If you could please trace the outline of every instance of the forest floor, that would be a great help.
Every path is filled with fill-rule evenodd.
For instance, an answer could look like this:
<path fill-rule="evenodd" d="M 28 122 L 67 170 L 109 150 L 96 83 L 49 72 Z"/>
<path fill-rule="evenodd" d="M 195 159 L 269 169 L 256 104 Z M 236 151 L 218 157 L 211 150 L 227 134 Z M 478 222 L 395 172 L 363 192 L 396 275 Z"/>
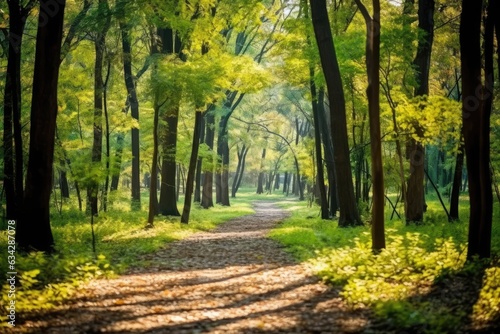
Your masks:
<path fill-rule="evenodd" d="M 286 217 L 287 213 L 269 201 L 254 202 L 255 214 L 232 220 L 211 231 L 198 233 L 186 239 L 166 245 L 164 249 L 144 257 L 151 264 L 145 268 L 133 267 L 125 274 L 115 279 L 102 279 L 91 281 L 75 296 L 62 306 L 42 314 L 28 315 L 16 327 L 15 332 L 42 333 L 196 333 L 336 333 L 375 332 L 369 319 L 369 312 L 365 310 L 352 310 L 345 305 L 339 295 L 339 291 L 323 284 L 309 272 L 305 265 L 299 264 L 276 242 L 267 238 L 268 232 Z"/>

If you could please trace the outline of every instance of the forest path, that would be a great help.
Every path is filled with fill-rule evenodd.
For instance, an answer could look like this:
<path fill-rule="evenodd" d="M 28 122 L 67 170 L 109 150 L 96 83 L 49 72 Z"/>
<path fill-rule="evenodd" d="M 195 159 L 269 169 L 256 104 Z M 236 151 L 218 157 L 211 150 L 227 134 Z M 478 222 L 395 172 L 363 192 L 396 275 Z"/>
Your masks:
<path fill-rule="evenodd" d="M 274 241 L 266 237 L 270 229 L 287 217 L 287 213 L 271 202 L 254 202 L 255 214 L 232 220 L 209 232 L 198 233 L 186 239 L 169 244 L 163 249 L 146 257 L 154 264 L 147 268 L 134 268 L 119 278 L 107 280 L 103 279 L 90 282 L 83 291 L 63 307 L 20 325 L 24 329 L 36 333 L 228 333 L 333 333 L 362 332 L 370 325 L 365 313 L 346 309 L 336 290 L 328 288 L 309 273 L 304 265 L 299 264 Z"/>

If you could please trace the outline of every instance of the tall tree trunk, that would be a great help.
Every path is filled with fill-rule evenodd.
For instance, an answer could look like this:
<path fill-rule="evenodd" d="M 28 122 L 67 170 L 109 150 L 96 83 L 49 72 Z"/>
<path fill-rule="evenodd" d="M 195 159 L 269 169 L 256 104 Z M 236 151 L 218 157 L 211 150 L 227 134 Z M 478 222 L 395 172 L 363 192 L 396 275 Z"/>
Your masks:
<path fill-rule="evenodd" d="M 132 72 L 132 62 L 130 29 L 130 25 L 123 20 L 120 20 L 120 27 L 122 40 L 123 62 L 124 76 L 125 86 L 126 86 L 131 113 L 132 118 L 139 121 L 139 105 L 134 78 Z M 133 210 L 139 210 L 141 206 L 140 203 L 140 154 L 139 131 L 138 127 L 131 130 L 132 160 L 132 168 L 131 179 L 132 183 L 131 187 L 132 207 Z"/>
<path fill-rule="evenodd" d="M 108 193 L 110 177 L 110 158 L 111 154 L 110 147 L 110 128 L 109 121 L 108 104 L 107 93 L 109 80 L 111 72 L 111 59 L 108 58 L 107 71 L 103 86 L 103 102 L 105 121 L 105 132 L 106 160 L 105 167 L 106 177 L 105 184 L 103 190 L 103 210 L 107 212 L 108 198 Z"/>
<path fill-rule="evenodd" d="M 314 69 L 310 66 L 310 88 L 312 100 L 312 107 L 314 123 L 315 147 L 315 160 L 317 173 L 316 174 L 316 184 L 318 188 L 320 196 L 321 216 L 322 219 L 329 219 L 330 217 L 324 179 L 323 161 L 322 152 L 321 136 L 320 123 L 320 118 L 319 114 L 322 110 L 317 105 L 324 102 L 318 100 L 317 91 L 316 86 L 314 80 Z"/>
<path fill-rule="evenodd" d="M 362 224 L 354 196 L 348 144 L 345 100 L 340 73 L 329 22 L 327 9 L 326 0 L 310 0 L 312 21 L 318 46 L 323 70 L 329 94 L 331 121 L 331 130 L 334 147 L 336 173 L 338 178 L 344 180 L 338 184 L 339 203 L 340 209 L 339 226 L 363 225 Z"/>
<path fill-rule="evenodd" d="M 464 149 L 463 145 L 461 145 L 457 154 L 456 159 L 455 168 L 450 200 L 450 220 L 459 220 L 459 198 L 461 190 L 462 182 L 462 173 L 464 161 Z"/>
<path fill-rule="evenodd" d="M 68 198 L 70 197 L 68 180 L 67 178 L 67 174 L 65 170 L 60 170 L 59 177 L 59 183 L 61 191 L 61 194 L 62 198 Z M 64 164 L 61 164 L 62 168 L 64 168 Z M 64 161 L 61 162 L 64 163 Z"/>
<path fill-rule="evenodd" d="M 111 183 L 110 187 L 110 191 L 115 191 L 118 189 L 120 172 L 121 168 L 121 164 L 124 142 L 124 135 L 120 133 L 118 133 L 116 139 L 117 137 L 117 148 L 115 152 L 115 156 L 114 163 L 112 169 Z"/>
<path fill-rule="evenodd" d="M 481 58 L 481 29 L 482 1 L 463 0 L 460 28 L 460 37 L 462 84 L 463 121 L 463 130 L 469 189 L 470 212 L 467 259 L 471 259 L 476 255 L 482 258 L 490 257 L 491 241 L 492 207 L 492 200 L 491 179 L 489 171 L 489 128 L 493 87 L 492 59 L 493 49 L 493 26 L 491 21 L 497 12 L 493 11 L 496 1 L 491 1 L 488 7 L 484 39 L 485 68 L 486 86 L 482 83 Z"/>
<path fill-rule="evenodd" d="M 176 162 L 177 130 L 179 108 L 179 104 L 175 103 L 170 109 L 164 112 L 163 120 L 167 124 L 162 137 L 163 148 L 160 199 L 159 204 L 159 210 L 162 215 L 180 216 L 177 206 L 176 195 Z"/>
<path fill-rule="evenodd" d="M 283 192 L 285 195 L 288 191 L 289 177 L 289 173 L 287 172 L 285 172 L 284 177 L 283 188 Z"/>
<path fill-rule="evenodd" d="M 177 130 L 180 104 L 181 92 L 172 90 L 167 93 L 170 95 L 168 104 L 162 116 L 165 126 L 163 135 L 160 137 L 162 142 L 163 152 L 162 160 L 161 185 L 159 207 L 160 213 L 163 215 L 180 216 L 177 206 L 176 195 L 176 163 L 177 141 Z M 173 54 L 182 59 L 181 52 L 182 46 L 178 32 L 174 32 L 171 28 L 158 28 L 157 32 L 162 42 L 162 54 Z"/>
<path fill-rule="evenodd" d="M 34 1 L 31 1 L 23 7 L 19 0 L 8 1 L 9 13 L 9 24 L 7 69 L 4 93 L 4 127 L 3 140 L 4 162 L 4 184 L 6 196 L 6 216 L 8 220 L 16 220 L 19 216 L 19 211 L 22 203 L 24 190 L 23 179 L 24 166 L 23 161 L 23 145 L 21 128 L 21 49 L 25 23 L 25 19 L 34 5 Z"/>
<path fill-rule="evenodd" d="M 232 192 L 231 196 L 234 198 L 236 197 L 236 193 L 238 190 L 240 186 L 243 177 L 245 165 L 245 162 L 246 158 L 249 148 L 244 144 L 240 151 L 237 152 L 238 159 L 238 163 L 233 182 L 232 188 Z"/>
<path fill-rule="evenodd" d="M 202 167 L 203 161 L 201 156 L 199 156 L 198 159 L 196 168 L 195 179 L 194 201 L 195 202 L 201 203 L 201 181 Z M 204 142 L 205 138 L 205 119 L 206 118 L 202 117 L 200 128 L 200 138 L 199 145 L 200 145 Z"/>
<path fill-rule="evenodd" d="M 109 8 L 107 0 L 99 0 L 99 8 L 98 19 L 105 21 L 96 34 L 95 41 L 95 55 L 94 78 L 94 118 L 93 131 L 92 162 L 93 168 L 100 168 L 102 157 L 102 142 L 103 138 L 102 127 L 103 105 L 103 99 L 104 83 L 102 71 L 103 67 L 106 35 L 110 25 L 110 19 Z M 87 191 L 88 204 L 90 208 L 90 214 L 94 215 L 98 215 L 98 198 L 99 180 L 93 179 Z"/>
<path fill-rule="evenodd" d="M 160 106 L 156 98 L 154 109 L 154 116 L 153 139 L 153 155 L 151 167 L 151 179 L 150 186 L 149 203 L 148 216 L 147 227 L 153 227 L 154 222 L 154 218 L 158 213 L 158 200 L 157 189 L 158 185 L 157 181 L 158 175 L 158 154 L 159 148 L 158 129 Z"/>
<path fill-rule="evenodd" d="M 380 63 L 380 4 L 379 0 L 373 0 L 373 15 L 371 18 L 366 8 L 359 0 L 355 0 L 359 8 L 365 19 L 367 30 L 366 53 L 366 61 L 368 81 L 367 92 L 369 107 L 370 139 L 371 157 L 372 197 L 372 219 L 371 223 L 372 241 L 372 249 L 378 252 L 385 247 L 384 212 L 385 194 L 381 143 L 380 120 L 380 103 L 379 99 L 380 81 L 379 73 Z"/>
<path fill-rule="evenodd" d="M 201 129 L 203 116 L 201 111 L 198 109 L 196 112 L 191 155 L 190 160 L 186 181 L 185 198 L 183 210 L 181 218 L 181 222 L 186 224 L 189 222 L 189 218 L 191 206 L 191 202 L 193 191 L 194 180 L 196 165 L 197 164 L 199 147 Z"/>
<path fill-rule="evenodd" d="M 202 201 L 201 203 L 202 207 L 206 209 L 214 206 L 213 199 L 213 166 L 210 170 L 206 170 L 205 173 L 203 186 L 202 197 Z M 208 110 L 206 116 L 206 138 L 205 142 L 207 145 L 210 151 L 213 151 L 214 145 L 215 129 L 215 116 L 213 110 Z"/>
<path fill-rule="evenodd" d="M 50 225 L 49 205 L 52 182 L 56 121 L 58 108 L 57 101 L 57 90 L 63 26 L 64 18 L 65 0 L 61 0 L 56 3 L 49 0 L 40 0 L 41 8 L 39 15 L 32 94 L 30 141 L 29 155 L 25 190 L 22 210 L 16 232 L 16 240 L 21 248 L 27 250 L 33 249 L 49 252 L 53 250 L 54 242 Z M 49 2 L 58 9 L 51 15 L 45 12 L 44 6 L 48 6 Z"/>
<path fill-rule="evenodd" d="M 419 22 L 418 27 L 423 35 L 418 41 L 417 53 L 413 63 L 416 73 L 417 86 L 415 89 L 414 96 L 421 96 L 429 94 L 429 87 L 428 83 L 429 79 L 430 62 L 434 35 L 434 22 L 435 0 L 418 0 L 418 18 Z M 410 173 L 406 195 L 405 215 L 407 224 L 413 222 L 418 223 L 422 222 L 425 204 L 424 185 L 425 149 L 422 144 L 411 138 L 407 143 L 407 156 L 410 162 Z M 417 133 L 422 136 L 422 129 L 417 128 Z"/>
<path fill-rule="evenodd" d="M 216 202 L 224 206 L 230 206 L 228 178 L 229 158 L 228 131 L 227 127 L 231 113 L 230 111 L 227 115 L 222 116 L 219 125 L 217 145 L 217 153 L 221 160 L 220 168 L 217 168 L 216 181 Z M 231 101 L 226 102 L 226 106 L 231 106 Z"/>
<path fill-rule="evenodd" d="M 334 158 L 334 152 L 332 140 L 327 113 L 325 106 L 325 92 L 324 87 L 320 87 L 318 94 L 319 121 L 321 125 L 323 147 L 327 172 L 329 188 L 328 191 L 330 216 L 335 216 L 338 208 L 336 177 Z"/>
<path fill-rule="evenodd" d="M 276 173 L 274 185 L 274 189 L 279 190 L 280 186 L 280 173 Z"/>
<path fill-rule="evenodd" d="M 262 152 L 261 160 L 260 171 L 258 177 L 257 194 L 261 194 L 264 193 L 264 170 L 263 172 L 265 158 L 266 156 L 266 148 L 264 148 Z"/>

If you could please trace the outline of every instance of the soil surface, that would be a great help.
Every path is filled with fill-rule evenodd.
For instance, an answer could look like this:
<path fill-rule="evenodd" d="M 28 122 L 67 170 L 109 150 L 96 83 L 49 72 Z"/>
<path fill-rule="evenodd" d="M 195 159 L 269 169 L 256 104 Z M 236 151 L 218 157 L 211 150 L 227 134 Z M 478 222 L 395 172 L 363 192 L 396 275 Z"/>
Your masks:
<path fill-rule="evenodd" d="M 127 274 L 115 279 L 93 280 L 77 295 L 58 309 L 28 319 L 16 329 L 35 333 L 281 333 L 348 333 L 369 331 L 370 325 L 366 312 L 349 310 L 344 304 L 337 291 L 319 282 L 304 265 L 299 264 L 274 241 L 266 237 L 270 229 L 283 220 L 288 215 L 272 203 L 263 201 L 254 203 L 256 214 L 232 220 L 209 232 L 199 233 L 181 241 L 169 244 L 163 249 L 145 258 L 154 264 L 147 268 L 131 268 Z"/>

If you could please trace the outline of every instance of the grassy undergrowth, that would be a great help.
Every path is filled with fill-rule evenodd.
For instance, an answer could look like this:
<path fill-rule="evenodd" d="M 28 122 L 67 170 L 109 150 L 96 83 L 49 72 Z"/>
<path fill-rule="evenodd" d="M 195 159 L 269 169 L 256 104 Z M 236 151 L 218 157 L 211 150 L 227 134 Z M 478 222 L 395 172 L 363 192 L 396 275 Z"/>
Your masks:
<path fill-rule="evenodd" d="M 78 210 L 75 200 L 64 202 L 61 212 L 54 209 L 51 215 L 51 224 L 56 246 L 56 254 L 48 256 L 41 253 L 22 254 L 18 252 L 16 256 L 17 283 L 16 290 L 16 313 L 28 312 L 49 309 L 62 302 L 74 293 L 81 284 L 90 279 L 122 273 L 129 266 L 146 266 L 150 263 L 139 261 L 140 256 L 156 251 L 169 242 L 185 238 L 194 233 L 212 229 L 221 223 L 236 217 L 254 213 L 248 198 L 251 194 L 242 194 L 231 201 L 231 207 L 224 207 L 217 205 L 213 208 L 207 210 L 193 204 L 189 224 L 181 224 L 179 217 L 156 216 L 153 229 L 146 229 L 148 193 L 142 193 L 142 211 L 131 211 L 128 192 L 117 192 L 111 199 L 110 211 L 101 213 L 93 220 L 96 239 L 96 255 L 92 250 L 92 238 L 90 218 Z M 9 285 L 4 283 L 0 291 L 2 298 L 2 314 L 4 314 L 9 301 L 8 295 Z M 0 232 L 0 248 L 7 251 L 7 235 L 4 226 Z M 9 272 L 7 265 L 7 258 L 2 257 L 0 264 L 0 272 L 4 273 Z M 182 212 L 183 198 L 178 201 L 179 212 Z"/>
<path fill-rule="evenodd" d="M 465 330 L 487 330 L 498 329 L 500 318 L 500 225 L 498 204 L 495 208 L 492 239 L 493 259 L 487 262 L 481 261 L 466 263 L 468 220 L 467 205 L 464 198 L 461 214 L 462 222 L 448 223 L 438 201 L 430 201 L 424 224 L 419 226 L 408 226 L 400 219 L 386 221 L 386 249 L 376 256 L 371 250 L 371 236 L 369 226 L 346 228 L 339 228 L 337 222 L 320 220 L 318 207 L 308 208 L 305 202 L 281 201 L 280 205 L 291 211 L 291 217 L 270 233 L 271 237 L 280 242 L 301 261 L 306 261 L 312 270 L 325 281 L 341 288 L 341 293 L 347 304 L 354 308 L 369 307 L 377 320 L 374 324 L 386 330 L 426 333 L 452 333 Z M 386 212 L 386 217 L 390 217 L 390 212 Z"/>

